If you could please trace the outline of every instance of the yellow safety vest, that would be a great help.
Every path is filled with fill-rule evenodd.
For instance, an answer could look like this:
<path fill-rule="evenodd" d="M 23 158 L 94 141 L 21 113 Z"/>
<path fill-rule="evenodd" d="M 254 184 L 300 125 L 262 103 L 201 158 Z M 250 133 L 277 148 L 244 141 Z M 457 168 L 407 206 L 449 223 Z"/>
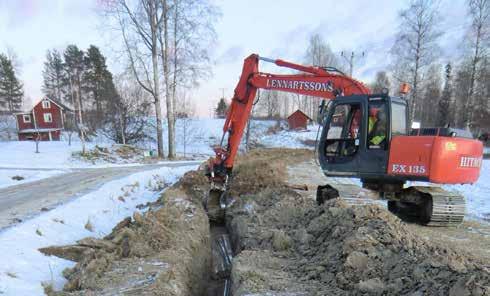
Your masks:
<path fill-rule="evenodd" d="M 373 145 L 378 145 L 385 139 L 385 135 L 377 135 L 370 139 L 370 143 L 375 144 Z M 377 121 L 377 119 L 373 117 L 369 117 L 368 124 L 368 133 L 372 133 L 370 132 L 373 130 L 374 126 Z"/>
<path fill-rule="evenodd" d="M 368 132 L 369 134 L 372 130 L 374 126 L 374 125 L 376 122 L 377 121 L 376 118 L 370 116 L 368 122 Z"/>

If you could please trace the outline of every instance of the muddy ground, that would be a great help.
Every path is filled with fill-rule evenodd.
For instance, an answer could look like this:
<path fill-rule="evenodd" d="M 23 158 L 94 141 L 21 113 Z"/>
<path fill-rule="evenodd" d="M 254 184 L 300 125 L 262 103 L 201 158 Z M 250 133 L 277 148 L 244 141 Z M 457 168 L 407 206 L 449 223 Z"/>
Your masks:
<path fill-rule="evenodd" d="M 242 296 L 351 295 L 490 295 L 490 258 L 488 250 L 490 227 L 473 222 L 466 222 L 459 228 L 429 228 L 402 222 L 386 210 L 382 201 L 357 197 L 373 197 L 359 189 L 355 183 L 340 185 L 352 192 L 346 199 L 334 200 L 317 207 L 314 197 L 317 184 L 341 182 L 335 179 L 325 180 L 314 161 L 312 152 L 307 150 L 261 149 L 239 157 L 231 183 L 230 193 L 233 200 L 226 213 L 225 228 L 220 228 L 219 233 L 228 230 L 234 254 L 230 275 L 231 295 Z M 63 292 L 46 291 L 53 295 L 223 295 L 212 289 L 218 284 L 212 277 L 211 231 L 201 203 L 209 188 L 203 171 L 187 173 L 180 182 L 165 192 L 144 216 L 136 214 L 124 221 L 107 237 L 101 240 L 86 239 L 73 246 L 48 248 L 44 252 L 77 261 L 75 268 L 64 271 L 68 281 Z"/>

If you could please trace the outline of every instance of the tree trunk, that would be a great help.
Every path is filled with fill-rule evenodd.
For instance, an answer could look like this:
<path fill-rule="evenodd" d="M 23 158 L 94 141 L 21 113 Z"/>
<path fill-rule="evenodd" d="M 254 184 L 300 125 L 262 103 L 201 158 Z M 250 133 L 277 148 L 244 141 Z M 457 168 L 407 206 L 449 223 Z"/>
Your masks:
<path fill-rule="evenodd" d="M 417 44 L 415 60 L 415 67 L 413 75 L 413 87 L 411 104 L 410 113 L 410 127 L 415 119 L 415 115 L 418 101 L 418 77 L 420 65 L 420 55 L 421 41 L 420 39 L 421 37 L 419 32 L 417 39 Z"/>
<path fill-rule="evenodd" d="M 168 136 L 168 159 L 174 159 L 176 155 L 175 150 L 175 123 L 173 101 L 171 94 L 169 82 L 170 82 L 169 75 L 169 62 L 168 55 L 169 51 L 168 44 L 168 36 L 169 38 L 168 29 L 168 21 L 169 21 L 167 1 L 165 0 L 163 2 L 163 9 L 165 10 L 163 14 L 163 38 L 162 55 L 163 71 L 165 83 L 166 104 L 167 110 Z"/>
<path fill-rule="evenodd" d="M 82 109 L 80 94 L 78 94 L 79 98 L 78 99 L 78 109 L 79 123 L 80 137 L 82 144 L 82 155 L 84 155 L 86 151 L 85 148 L 85 131 L 86 129 L 83 123 L 82 112 L 81 107 Z"/>
<path fill-rule="evenodd" d="M 160 158 L 164 158 L 163 141 L 162 116 L 161 105 L 160 101 L 159 78 L 158 68 L 157 45 L 157 14 L 156 3 L 152 3 L 151 6 L 151 35 L 153 45 L 151 50 L 152 58 L 153 76 L 155 107 L 156 116 L 157 142 L 158 155 Z"/>
<path fill-rule="evenodd" d="M 470 85 L 468 93 L 468 97 L 465 106 L 465 111 L 466 113 L 464 125 L 465 125 L 466 129 L 470 130 L 470 127 L 473 119 L 474 105 L 474 90 L 476 77 L 477 65 L 479 61 L 479 54 L 481 34 L 481 27 L 479 26 L 477 30 L 477 33 L 475 47 L 475 52 L 472 61 L 470 79 Z"/>

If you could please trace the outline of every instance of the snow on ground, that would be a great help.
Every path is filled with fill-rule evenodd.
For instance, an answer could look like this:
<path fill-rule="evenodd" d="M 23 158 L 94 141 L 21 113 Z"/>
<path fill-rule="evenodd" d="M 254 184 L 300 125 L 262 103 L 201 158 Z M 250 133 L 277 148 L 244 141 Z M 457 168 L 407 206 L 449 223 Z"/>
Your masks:
<path fill-rule="evenodd" d="M 0 168 L 41 168 L 60 169 L 105 167 L 123 165 L 127 166 L 127 163 L 119 162 L 114 163 L 97 161 L 98 162 L 85 161 L 72 157 L 72 154 L 82 150 L 81 142 L 74 136 L 70 147 L 67 141 L 39 142 L 39 149 L 40 153 L 35 153 L 35 143 L 31 141 L 12 141 L 0 142 Z M 178 155 L 183 156 L 185 151 L 186 156 L 200 157 L 214 155 L 212 147 L 219 144 L 222 136 L 222 128 L 224 123 L 224 119 L 179 119 L 176 123 L 176 148 Z M 252 129 L 251 137 L 252 141 L 264 135 L 269 127 L 275 124 L 275 121 L 254 120 L 252 123 Z M 108 140 L 101 137 L 97 137 L 91 142 L 87 142 L 86 147 L 87 150 L 93 149 L 97 145 L 101 147 L 108 147 L 112 145 Z M 154 142 L 149 142 L 137 145 L 146 150 L 156 150 L 156 146 Z M 164 124 L 164 150 L 167 151 L 167 129 Z M 132 163 L 131 165 L 138 165 L 141 163 Z"/>
<path fill-rule="evenodd" d="M 135 206 L 156 200 L 160 194 L 155 189 L 163 183 L 173 183 L 188 170 L 196 169 L 196 165 L 183 167 L 171 168 L 166 167 L 134 174 L 124 178 L 107 183 L 97 190 L 58 207 L 16 226 L 3 230 L 0 234 L 0 295 L 43 295 L 42 282 L 53 283 L 55 288 L 62 288 L 65 281 L 62 275 L 63 269 L 74 266 L 74 262 L 54 257 L 45 256 L 39 252 L 38 248 L 54 245 L 66 245 L 88 236 L 102 237 L 108 234 L 117 223 L 137 210 Z M 93 228 L 93 233 L 84 227 L 89 220 Z"/>
<path fill-rule="evenodd" d="M 214 155 L 213 147 L 220 144 L 223 132 L 224 119 L 178 119 L 176 122 L 176 150 L 179 155 L 184 155 L 184 148 L 186 156 L 209 156 Z M 256 141 L 262 142 L 261 138 L 265 135 L 269 127 L 273 126 L 276 122 L 272 120 L 251 120 L 251 142 Z M 167 147 L 167 138 L 164 136 L 164 147 Z M 166 134 L 167 128 L 164 124 L 164 135 Z M 244 135 L 242 143 L 244 143 L 245 135 Z"/>
<path fill-rule="evenodd" d="M 69 172 L 68 170 L 31 170 L 9 169 L 0 169 L 0 188 L 31 182 L 40 180 L 46 178 L 52 177 L 57 175 Z"/>
<path fill-rule="evenodd" d="M 72 153 L 83 150 L 80 142 L 73 142 L 70 147 L 67 142 L 62 141 L 44 142 L 39 142 L 39 153 L 35 153 L 35 142 L 29 141 L 11 141 L 9 142 L 0 142 L 0 152 L 0 168 L 43 168 L 60 169 L 86 167 L 93 167 L 92 164 L 78 160 L 72 159 Z M 87 148 L 93 148 L 96 143 L 88 143 Z"/>
<path fill-rule="evenodd" d="M 479 220 L 490 221 L 490 160 L 484 160 L 483 162 L 479 180 L 475 184 L 455 185 L 444 185 L 443 187 L 447 190 L 456 191 L 462 194 L 466 199 L 466 206 L 467 218 Z"/>
<path fill-rule="evenodd" d="M 286 148 L 313 148 L 314 142 L 316 140 L 318 129 L 318 125 L 308 125 L 307 130 L 291 131 L 286 129 L 282 130 L 275 134 L 265 135 L 259 138 L 259 142 L 267 147 Z M 306 144 L 305 141 L 309 141 L 310 145 Z"/>

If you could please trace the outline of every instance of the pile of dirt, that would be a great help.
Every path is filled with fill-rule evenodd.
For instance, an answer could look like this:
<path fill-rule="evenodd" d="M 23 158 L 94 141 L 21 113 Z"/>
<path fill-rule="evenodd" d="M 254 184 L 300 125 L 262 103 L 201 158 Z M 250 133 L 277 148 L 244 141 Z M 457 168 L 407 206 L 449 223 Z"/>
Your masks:
<path fill-rule="evenodd" d="M 464 253 L 415 233 L 408 225 L 377 205 L 351 206 L 340 200 L 332 200 L 319 207 L 313 200 L 303 196 L 283 184 L 263 187 L 253 193 L 246 191 L 247 186 L 254 188 L 254 178 L 247 183 L 244 179 L 235 193 L 239 197 L 227 212 L 226 223 L 230 232 L 235 254 L 231 277 L 233 296 L 251 295 L 389 295 L 490 295 L 490 270 L 487 262 L 482 262 L 470 254 Z M 272 169 L 266 166 L 262 170 Z"/>
<path fill-rule="evenodd" d="M 114 144 L 109 147 L 104 147 L 96 145 L 93 149 L 90 149 L 83 154 L 81 152 L 77 152 L 73 153 L 73 157 L 79 159 L 93 163 L 98 163 L 102 162 L 111 163 L 128 163 L 141 162 L 146 160 L 143 149 L 134 146 L 118 144 Z"/>
<path fill-rule="evenodd" d="M 235 167 L 230 184 L 230 196 L 239 197 L 243 194 L 251 194 L 259 192 L 268 187 L 279 188 L 286 186 L 284 181 L 287 176 L 287 165 L 293 163 L 305 161 L 313 156 L 313 151 L 305 149 L 285 149 L 276 148 L 272 149 L 255 149 L 246 154 L 240 155 L 237 158 Z"/>
<path fill-rule="evenodd" d="M 137 212 L 119 223 L 110 234 L 102 239 L 86 238 L 79 241 L 74 245 L 39 249 L 45 254 L 56 256 L 77 262 L 73 268 L 66 269 L 63 274 L 68 280 L 61 292 L 55 292 L 49 288 L 45 290 L 50 295 L 192 295 L 197 295 L 205 288 L 208 277 L 207 272 L 210 268 L 210 231 L 207 217 L 201 205 L 201 201 L 194 198 L 203 190 L 196 186 L 204 176 L 193 172 L 184 176 L 181 181 L 164 192 L 158 202 L 151 205 L 149 210 L 143 214 Z"/>

